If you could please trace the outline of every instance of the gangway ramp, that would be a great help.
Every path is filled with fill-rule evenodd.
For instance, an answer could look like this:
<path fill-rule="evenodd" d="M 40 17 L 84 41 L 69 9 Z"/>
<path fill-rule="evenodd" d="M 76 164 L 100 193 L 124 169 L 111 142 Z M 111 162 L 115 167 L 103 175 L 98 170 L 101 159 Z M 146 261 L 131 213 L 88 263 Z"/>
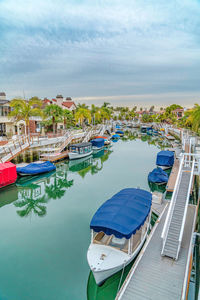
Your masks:
<path fill-rule="evenodd" d="M 189 200 L 190 196 L 190 192 L 192 187 L 194 174 L 195 159 L 192 161 L 188 161 L 188 157 L 184 154 L 181 161 L 177 178 L 169 209 L 162 234 L 163 244 L 161 255 L 170 257 L 174 259 L 178 259 L 183 233 L 186 217 Z"/>
<path fill-rule="evenodd" d="M 196 206 L 190 205 L 188 207 L 184 233 L 183 236 L 179 258 L 177 261 L 170 259 L 171 258 L 161 256 L 161 252 L 162 244 L 161 235 L 167 214 L 169 205 L 168 205 L 160 216 L 155 225 L 138 257 L 122 287 L 116 297 L 116 300 L 156 300 L 160 299 L 165 300 L 176 300 L 185 299 L 183 293 L 185 290 L 185 286 L 187 286 L 188 278 L 189 263 L 191 254 L 191 249 L 192 235 L 195 226 L 196 212 Z"/>

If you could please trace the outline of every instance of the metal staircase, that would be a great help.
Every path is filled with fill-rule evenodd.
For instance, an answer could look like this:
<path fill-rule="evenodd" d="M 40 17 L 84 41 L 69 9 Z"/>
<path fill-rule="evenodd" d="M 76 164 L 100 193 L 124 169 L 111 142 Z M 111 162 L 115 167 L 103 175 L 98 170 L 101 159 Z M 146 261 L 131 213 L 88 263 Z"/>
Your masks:
<path fill-rule="evenodd" d="M 65 148 L 69 145 L 72 140 L 73 140 L 74 136 L 72 132 L 67 132 L 65 135 L 65 139 L 61 146 L 60 147 L 57 152 L 58 152 L 58 153 L 63 151 L 64 149 Z"/>
<path fill-rule="evenodd" d="M 0 162 L 2 163 L 10 161 L 21 153 L 29 148 L 33 141 L 31 140 L 29 136 L 25 135 L 26 136 L 21 136 L 19 137 L 15 140 L 11 141 L 7 144 L 4 146 L 0 147 Z"/>
<path fill-rule="evenodd" d="M 194 173 L 194 169 L 196 164 L 195 157 L 190 154 L 184 154 L 181 159 L 181 161 L 177 178 L 169 209 L 161 237 L 163 238 L 163 245 L 161 255 L 170 257 L 176 260 L 178 259 L 178 257 L 181 245 L 184 228 L 187 213 L 187 209 L 191 191 Z M 190 159 L 191 156 L 194 159 Z"/>

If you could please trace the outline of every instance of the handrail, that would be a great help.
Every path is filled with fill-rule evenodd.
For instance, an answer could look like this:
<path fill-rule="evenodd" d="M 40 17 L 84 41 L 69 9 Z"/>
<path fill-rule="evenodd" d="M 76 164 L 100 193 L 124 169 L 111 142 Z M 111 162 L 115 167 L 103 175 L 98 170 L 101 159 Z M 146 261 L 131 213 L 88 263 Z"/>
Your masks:
<path fill-rule="evenodd" d="M 170 223 L 171 220 L 169 220 L 171 216 L 171 214 L 173 210 L 176 200 L 175 196 L 177 193 L 177 187 L 179 183 L 181 177 L 181 173 L 183 165 L 184 159 L 184 154 L 181 159 L 181 160 L 178 173 L 175 184 L 174 189 L 174 190 L 171 200 L 169 208 L 166 219 L 161 236 L 162 239 L 164 239 L 167 234 L 166 234 L 168 230 Z M 164 241 L 163 241 L 164 243 L 166 242 Z"/>
<path fill-rule="evenodd" d="M 192 185 L 194 170 L 195 160 L 194 158 L 192 165 L 191 173 L 188 189 L 187 195 L 184 212 L 181 228 L 179 238 L 179 242 L 177 254 L 176 260 L 178 257 L 178 255 L 182 239 L 183 235 L 184 227 L 186 219 L 188 204 L 190 196 L 190 193 Z"/>

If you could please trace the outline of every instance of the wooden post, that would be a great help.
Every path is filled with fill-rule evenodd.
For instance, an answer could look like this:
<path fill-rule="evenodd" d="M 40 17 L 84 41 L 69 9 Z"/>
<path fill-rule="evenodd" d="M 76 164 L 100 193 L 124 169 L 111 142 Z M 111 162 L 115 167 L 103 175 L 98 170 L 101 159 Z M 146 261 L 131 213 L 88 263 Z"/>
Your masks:
<path fill-rule="evenodd" d="M 7 155 L 7 153 L 4 147 L 3 148 L 6 155 Z"/>
<path fill-rule="evenodd" d="M 14 148 L 16 149 L 16 146 L 14 141 L 13 139 Z"/>
<path fill-rule="evenodd" d="M 13 156 L 13 154 L 9 146 L 9 151 L 10 151 L 12 158 Z"/>

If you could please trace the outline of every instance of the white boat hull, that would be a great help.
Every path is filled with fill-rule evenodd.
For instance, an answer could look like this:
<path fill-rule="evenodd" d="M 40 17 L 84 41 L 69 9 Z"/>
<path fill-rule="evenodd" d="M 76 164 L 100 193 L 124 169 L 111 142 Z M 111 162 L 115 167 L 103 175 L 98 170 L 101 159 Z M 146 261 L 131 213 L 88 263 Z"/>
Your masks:
<path fill-rule="evenodd" d="M 172 168 L 172 166 L 163 166 L 157 165 L 157 167 L 162 168 L 160 169 L 166 170 Z"/>
<path fill-rule="evenodd" d="M 97 285 L 101 285 L 105 280 L 119 271 L 129 264 L 137 255 L 141 249 L 146 239 L 147 234 L 148 230 L 143 238 L 141 242 L 135 250 L 131 255 L 129 255 L 121 251 L 108 246 L 101 245 L 95 244 L 91 244 L 88 250 L 87 257 L 88 263 L 93 274 Z M 108 257 L 107 261 L 103 262 L 98 258 L 104 255 Z"/>
<path fill-rule="evenodd" d="M 93 152 L 95 152 L 95 153 L 103 149 L 104 147 L 105 146 L 99 147 L 94 147 L 96 146 L 92 147 Z"/>
<path fill-rule="evenodd" d="M 79 154 L 80 153 L 70 152 L 68 153 L 69 157 L 70 160 L 83 158 L 92 154 L 93 152 L 93 150 L 87 153 Z"/>

